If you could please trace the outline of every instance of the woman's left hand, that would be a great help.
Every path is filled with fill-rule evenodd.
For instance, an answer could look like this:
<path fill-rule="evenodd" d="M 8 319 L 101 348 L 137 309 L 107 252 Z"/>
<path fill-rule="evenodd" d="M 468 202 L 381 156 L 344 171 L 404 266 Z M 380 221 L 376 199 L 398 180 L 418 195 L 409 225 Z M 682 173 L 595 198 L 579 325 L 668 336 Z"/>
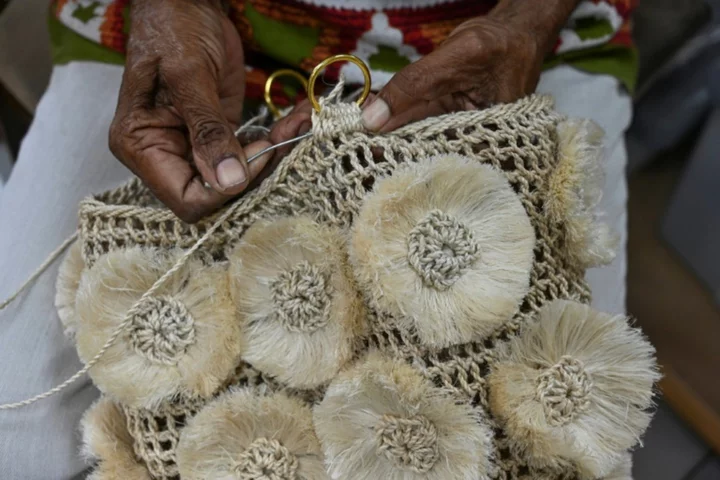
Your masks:
<path fill-rule="evenodd" d="M 470 20 L 459 26 L 443 44 L 430 54 L 400 70 L 378 94 L 371 97 L 363 110 L 362 119 L 369 131 L 387 132 L 409 123 L 450 112 L 482 108 L 496 103 L 513 101 L 534 91 L 538 81 L 544 55 L 533 36 L 488 16 Z M 310 127 L 312 107 L 306 99 L 272 127 L 269 141 L 278 143 L 306 132 Z M 288 146 L 275 152 L 273 159 L 261 174 L 260 179 L 268 175 L 293 146 Z"/>
<path fill-rule="evenodd" d="M 484 108 L 493 104 L 511 102 L 533 92 L 537 85 L 546 51 L 536 35 L 506 19 L 492 14 L 462 23 L 436 50 L 398 72 L 363 111 L 363 121 L 369 130 L 383 132 L 391 131 L 405 124 L 450 112 Z"/>
<path fill-rule="evenodd" d="M 498 103 L 512 102 L 533 92 L 537 85 L 545 56 L 556 44 L 558 33 L 580 0 L 502 0 L 488 15 L 474 18 L 458 26 L 436 50 L 398 72 L 383 89 L 365 105 L 362 119 L 369 130 L 387 132 L 409 123 L 450 112 L 483 108 Z M 293 137 L 310 129 L 311 105 L 306 100 L 273 127 L 269 141 L 276 143 Z M 291 147 L 276 153 L 274 160 L 275 165 Z"/>

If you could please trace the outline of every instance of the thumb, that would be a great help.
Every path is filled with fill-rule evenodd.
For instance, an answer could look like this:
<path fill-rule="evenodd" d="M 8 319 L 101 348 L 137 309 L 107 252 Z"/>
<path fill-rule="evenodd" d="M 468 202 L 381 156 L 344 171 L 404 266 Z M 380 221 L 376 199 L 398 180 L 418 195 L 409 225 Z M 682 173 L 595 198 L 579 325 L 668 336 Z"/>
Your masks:
<path fill-rule="evenodd" d="M 243 191 L 252 179 L 246 160 L 246 154 L 234 134 L 234 130 L 223 113 L 219 97 L 217 84 L 208 71 L 199 74 L 196 70 L 193 75 L 186 75 L 175 79 L 169 88 L 174 105 L 187 125 L 194 163 L 201 176 L 215 190 L 225 195 L 234 195 Z M 264 156 L 252 163 L 267 162 L 268 156 Z M 253 172 L 259 171 L 263 165 L 253 165 Z"/>
<path fill-rule="evenodd" d="M 410 122 L 445 113 L 447 105 L 443 97 L 452 92 L 452 66 L 443 55 L 435 55 L 441 52 L 435 52 L 407 66 L 394 75 L 386 85 L 382 88 L 373 101 L 364 108 L 362 116 L 363 123 L 368 130 L 375 131 L 387 131 L 392 130 Z"/>

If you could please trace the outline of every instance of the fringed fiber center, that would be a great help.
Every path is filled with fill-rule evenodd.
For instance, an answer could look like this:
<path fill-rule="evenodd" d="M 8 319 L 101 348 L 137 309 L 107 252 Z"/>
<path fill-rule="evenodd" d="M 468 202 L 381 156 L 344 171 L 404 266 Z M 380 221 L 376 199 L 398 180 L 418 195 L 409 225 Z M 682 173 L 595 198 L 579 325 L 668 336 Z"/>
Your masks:
<path fill-rule="evenodd" d="M 569 423 L 578 415 L 587 410 L 590 404 L 590 393 L 593 387 L 592 381 L 589 375 L 585 370 L 582 362 L 569 356 L 563 356 L 558 363 L 544 371 L 538 378 L 536 394 L 543 407 L 544 412 L 549 424 L 555 426 L 560 426 Z"/>
<path fill-rule="evenodd" d="M 397 417 L 392 415 L 385 415 L 376 427 L 378 442 L 377 452 L 390 460 L 400 468 L 420 473 L 425 473 L 431 470 L 439 458 L 438 442 L 438 433 L 434 424 L 424 416 L 419 415 L 408 418 Z"/>
<path fill-rule="evenodd" d="M 272 297 L 277 308 L 276 313 L 278 321 L 289 331 L 311 333 L 323 327 L 328 323 L 331 300 L 331 289 L 328 277 L 318 267 L 305 262 L 301 262 L 290 270 L 280 274 L 271 284 Z"/>
<path fill-rule="evenodd" d="M 297 473 L 299 463 L 297 457 L 293 454 L 277 440 L 264 438 L 257 438 L 239 456 L 235 470 L 238 475 L 238 480 L 255 480 L 259 479 L 272 480 L 294 480 L 298 478 Z"/>
<path fill-rule="evenodd" d="M 408 261 L 427 287 L 442 291 L 451 287 L 461 276 L 479 258 L 479 246 L 471 231 L 454 217 L 439 210 L 433 210 L 410 231 L 408 238 Z"/>
<path fill-rule="evenodd" d="M 194 319 L 184 304 L 173 297 L 167 296 L 151 297 L 139 304 L 131 321 L 129 332 L 130 343 L 136 352 L 152 362 L 167 365 L 176 365 L 184 353 L 196 341 Z"/>

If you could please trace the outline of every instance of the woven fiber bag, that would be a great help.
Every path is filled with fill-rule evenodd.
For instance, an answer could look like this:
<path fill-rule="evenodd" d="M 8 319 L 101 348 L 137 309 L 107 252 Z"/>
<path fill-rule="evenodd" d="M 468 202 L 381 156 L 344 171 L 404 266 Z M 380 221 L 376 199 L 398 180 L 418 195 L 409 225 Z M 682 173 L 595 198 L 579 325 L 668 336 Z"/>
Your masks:
<path fill-rule="evenodd" d="M 137 181 L 83 202 L 80 208 L 80 237 L 65 259 L 58 278 L 57 309 L 84 362 L 94 362 L 88 373 L 104 395 L 83 418 L 85 454 L 95 462 L 94 479 L 444 480 L 517 479 L 630 479 L 630 454 L 649 422 L 654 382 L 658 379 L 653 348 L 626 318 L 592 310 L 584 270 L 611 261 L 614 237 L 594 213 L 603 184 L 600 133 L 590 122 L 567 119 L 555 112 L 550 98 L 532 95 L 513 104 L 431 118 L 379 136 L 363 131 L 358 105 L 325 100 L 313 119 L 312 136 L 298 144 L 262 186 L 195 226 L 182 223 Z"/>

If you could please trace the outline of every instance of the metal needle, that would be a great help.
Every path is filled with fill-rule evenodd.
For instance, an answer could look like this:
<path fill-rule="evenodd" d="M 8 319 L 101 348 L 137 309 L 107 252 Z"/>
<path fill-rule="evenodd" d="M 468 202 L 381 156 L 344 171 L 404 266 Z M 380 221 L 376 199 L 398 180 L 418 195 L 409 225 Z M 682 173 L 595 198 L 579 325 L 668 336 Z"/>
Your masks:
<path fill-rule="evenodd" d="M 310 137 L 314 134 L 311 132 L 309 132 L 299 136 L 279 143 L 266 148 L 255 154 L 246 160 L 248 164 L 252 162 L 266 153 L 289 144 L 295 143 Z"/>

